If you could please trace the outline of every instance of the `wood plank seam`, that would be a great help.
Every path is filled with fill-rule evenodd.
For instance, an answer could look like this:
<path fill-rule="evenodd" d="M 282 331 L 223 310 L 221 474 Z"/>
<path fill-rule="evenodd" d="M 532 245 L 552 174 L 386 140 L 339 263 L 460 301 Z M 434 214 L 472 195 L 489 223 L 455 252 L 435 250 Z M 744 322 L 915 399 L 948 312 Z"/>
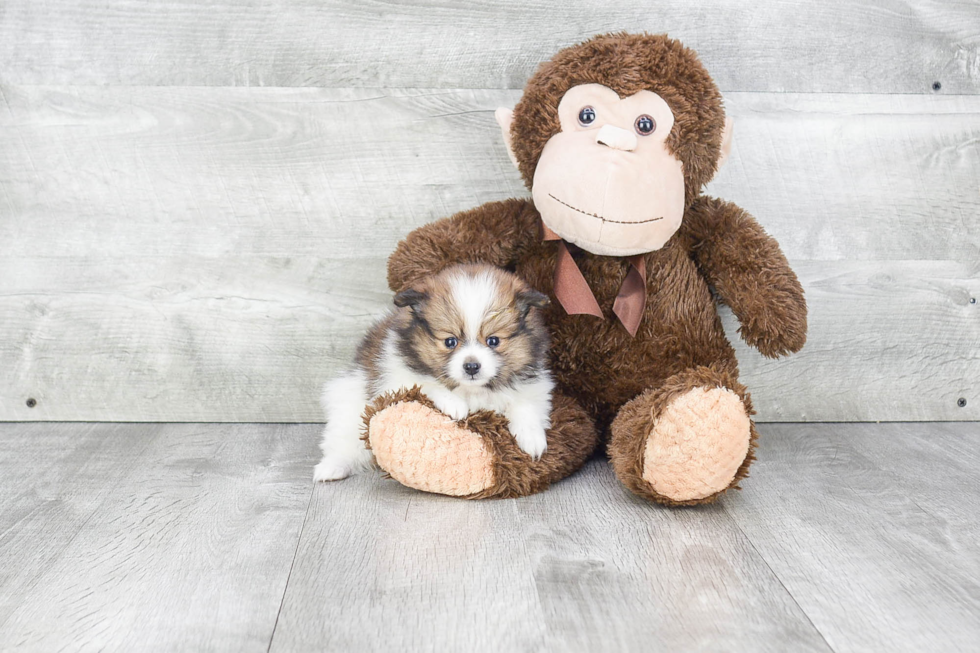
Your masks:
<path fill-rule="evenodd" d="M 823 632 L 814 623 L 812 619 L 805 609 L 800 604 L 797 598 L 794 594 L 785 584 L 780 576 L 772 567 L 767 559 L 757 547 L 755 543 L 752 539 L 744 530 L 735 518 L 730 509 L 723 503 L 722 508 L 735 528 L 741 533 L 745 540 L 756 554 L 759 560 L 765 565 L 772 575 L 802 614 L 813 629 L 821 638 L 829 650 L 833 651 L 837 651 L 830 643 Z"/>
<path fill-rule="evenodd" d="M 314 483 L 310 490 L 306 510 L 304 513 L 303 521 L 298 534 L 294 548 L 294 552 L 290 561 L 290 567 L 283 588 L 273 627 L 266 650 L 269 653 L 271 650 L 275 637 L 286 596 L 299 551 L 300 545 L 302 541 L 313 500 L 316 485 Z"/>

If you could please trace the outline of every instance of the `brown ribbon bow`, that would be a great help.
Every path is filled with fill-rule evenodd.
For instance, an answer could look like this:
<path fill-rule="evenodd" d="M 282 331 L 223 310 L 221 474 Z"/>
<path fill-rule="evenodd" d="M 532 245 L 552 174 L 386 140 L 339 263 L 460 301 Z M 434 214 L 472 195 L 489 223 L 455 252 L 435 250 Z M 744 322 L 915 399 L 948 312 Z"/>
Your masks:
<path fill-rule="evenodd" d="M 603 318 L 603 313 L 591 289 L 570 253 L 564 240 L 542 222 L 544 241 L 559 241 L 557 261 L 554 279 L 554 289 L 556 298 L 568 314 L 587 314 Z M 628 257 L 632 267 L 623 282 L 613 305 L 613 312 L 619 319 L 631 336 L 635 336 L 642 318 L 646 296 L 646 273 L 644 256 L 642 254 Z"/>

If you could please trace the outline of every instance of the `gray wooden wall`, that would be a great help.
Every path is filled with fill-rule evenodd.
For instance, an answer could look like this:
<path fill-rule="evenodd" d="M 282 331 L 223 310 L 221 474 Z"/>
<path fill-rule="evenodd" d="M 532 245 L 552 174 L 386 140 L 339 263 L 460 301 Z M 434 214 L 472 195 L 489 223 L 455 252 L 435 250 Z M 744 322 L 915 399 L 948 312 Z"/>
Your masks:
<path fill-rule="evenodd" d="M 811 336 L 804 353 L 774 363 L 739 344 L 740 361 L 763 420 L 951 420 L 980 418 L 980 120 L 980 2 L 759 0 L 745 7 L 729 2 L 567 0 L 548 3 L 421 0 L 386 2 L 283 0 L 231 3 L 118 0 L 0 0 L 0 420 L 319 421 L 318 387 L 348 362 L 361 332 L 391 299 L 384 282 L 384 260 L 400 238 L 417 225 L 487 201 L 526 194 L 500 142 L 492 111 L 515 102 L 533 67 L 556 50 L 595 33 L 618 30 L 667 32 L 697 49 L 721 87 L 736 125 L 733 156 L 708 190 L 747 208 L 781 243 L 809 293 Z M 731 337 L 738 324 L 725 315 Z"/>

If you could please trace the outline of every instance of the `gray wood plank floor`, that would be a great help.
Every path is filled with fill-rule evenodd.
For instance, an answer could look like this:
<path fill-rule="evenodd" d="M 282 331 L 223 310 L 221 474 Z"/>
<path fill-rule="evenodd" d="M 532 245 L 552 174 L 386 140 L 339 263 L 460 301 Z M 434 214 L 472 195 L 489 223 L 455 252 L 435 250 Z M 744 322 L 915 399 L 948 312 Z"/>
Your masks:
<path fill-rule="evenodd" d="M 760 457 L 745 488 L 713 506 L 676 511 L 647 504 L 621 488 L 604 459 L 592 460 L 582 472 L 540 495 L 512 501 L 467 502 L 419 493 L 373 474 L 315 488 L 310 480 L 320 425 L 0 423 L 0 650 L 201 650 L 236 651 L 380 650 L 489 651 L 699 650 L 756 651 L 977 650 L 980 629 L 980 423 L 871 424 L 763 424 Z"/>

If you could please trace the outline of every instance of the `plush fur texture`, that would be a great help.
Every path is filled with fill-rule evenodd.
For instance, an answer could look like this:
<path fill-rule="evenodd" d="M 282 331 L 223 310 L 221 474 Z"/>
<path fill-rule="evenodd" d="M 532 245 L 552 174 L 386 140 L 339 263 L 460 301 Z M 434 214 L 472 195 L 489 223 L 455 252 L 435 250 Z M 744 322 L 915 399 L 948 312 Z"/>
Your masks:
<path fill-rule="evenodd" d="M 561 51 L 550 61 L 542 64 L 526 85 L 522 98 L 513 111 L 512 141 L 519 168 L 527 186 L 531 187 L 537 162 L 547 141 L 560 130 L 557 108 L 564 93 L 575 85 L 595 83 L 608 87 L 624 98 L 645 89 L 657 93 L 669 104 L 675 116 L 674 126 L 666 142 L 667 148 L 683 162 L 688 206 L 715 173 L 720 154 L 725 118 L 720 92 L 694 51 L 667 37 L 621 33 L 597 36 L 579 45 Z"/>
<path fill-rule="evenodd" d="M 698 367 L 682 371 L 665 380 L 660 386 L 647 390 L 623 406 L 612 425 L 608 453 L 616 474 L 630 490 L 639 495 L 666 505 L 693 505 L 712 501 L 746 477 L 754 456 L 757 434 L 754 425 L 749 421 L 749 431 L 744 437 L 746 448 L 744 458 L 736 467 L 726 486 L 704 496 L 679 498 L 663 494 L 644 478 L 644 468 L 648 462 L 645 449 L 659 419 L 672 403 L 697 389 L 723 388 L 736 394 L 743 403 L 746 417 L 754 414 L 750 398 L 744 386 L 737 381 L 737 370 L 732 365 L 714 367 Z M 685 476 L 710 475 L 717 460 L 691 460 Z"/>
<path fill-rule="evenodd" d="M 371 441 L 365 441 L 382 468 L 391 470 L 389 475 L 404 484 L 424 491 L 463 497 L 482 492 L 493 485 L 493 455 L 488 451 L 484 440 L 435 409 L 433 403 L 416 387 L 411 389 L 388 393 L 371 404 L 365 414 L 365 425 L 370 427 Z"/>
<path fill-rule="evenodd" d="M 518 497 L 540 492 L 579 469 L 594 451 L 598 440 L 591 418 L 574 401 L 557 394 L 553 396 L 552 425 L 547 434 L 548 448 L 539 460 L 533 460 L 519 448 L 508 430 L 506 420 L 498 413 L 480 410 L 459 423 L 448 421 L 419 389 L 415 388 L 386 394 L 374 400 L 365 412 L 363 437 L 377 456 L 379 464 L 395 479 L 416 489 L 472 499 Z M 412 446 L 404 446 L 407 439 Z"/>
<path fill-rule="evenodd" d="M 613 303 L 630 266 L 627 259 L 592 254 L 570 244 L 568 248 L 603 310 L 604 320 L 588 315 L 567 315 L 556 300 L 542 312 L 552 335 L 551 367 L 561 393 L 582 407 L 594 422 L 598 433 L 609 439 L 608 452 L 617 476 L 633 492 L 664 504 L 683 505 L 710 502 L 747 476 L 757 433 L 750 421 L 730 450 L 746 451 L 727 485 L 706 496 L 665 496 L 643 477 L 658 461 L 647 459 L 647 442 L 673 401 L 696 389 L 727 388 L 741 399 L 746 417 L 753 414 L 749 395 L 738 380 L 737 362 L 718 315 L 716 301 L 727 303 L 741 322 L 740 335 L 767 356 L 775 357 L 799 350 L 806 340 L 806 305 L 801 287 L 777 244 L 748 213 L 733 204 L 699 194 L 715 171 L 721 148 L 724 114 L 718 90 L 692 51 L 663 36 L 618 34 L 599 37 L 563 51 L 536 72 L 515 111 L 512 129 L 513 151 L 526 182 L 530 184 L 541 149 L 558 128 L 556 108 L 565 90 L 580 83 L 601 83 L 625 95 L 644 89 L 655 91 L 669 103 L 676 123 L 666 145 L 684 164 L 687 206 L 681 226 L 662 248 L 644 255 L 647 273 L 647 297 L 642 321 L 635 337 L 630 336 L 612 313 Z M 558 242 L 543 242 L 540 217 L 532 201 L 515 199 L 490 203 L 419 228 L 401 242 L 389 260 L 388 281 L 393 290 L 400 291 L 420 279 L 453 263 L 479 261 L 510 269 L 531 286 L 552 298 Z M 544 474 L 520 458 L 508 459 L 502 451 L 495 463 L 495 482 Z M 472 420 L 468 427 L 487 442 L 510 442 L 492 426 Z M 716 479 L 720 473 L 707 459 L 697 472 Z M 557 412 L 552 415 L 553 430 L 560 432 L 564 425 Z M 670 487 L 681 480 L 662 477 L 660 487 Z M 483 493 L 489 496 L 504 492 L 496 485 Z M 578 465 L 566 463 L 555 467 L 571 471 Z M 538 487 L 530 479 L 517 487 Z"/>

